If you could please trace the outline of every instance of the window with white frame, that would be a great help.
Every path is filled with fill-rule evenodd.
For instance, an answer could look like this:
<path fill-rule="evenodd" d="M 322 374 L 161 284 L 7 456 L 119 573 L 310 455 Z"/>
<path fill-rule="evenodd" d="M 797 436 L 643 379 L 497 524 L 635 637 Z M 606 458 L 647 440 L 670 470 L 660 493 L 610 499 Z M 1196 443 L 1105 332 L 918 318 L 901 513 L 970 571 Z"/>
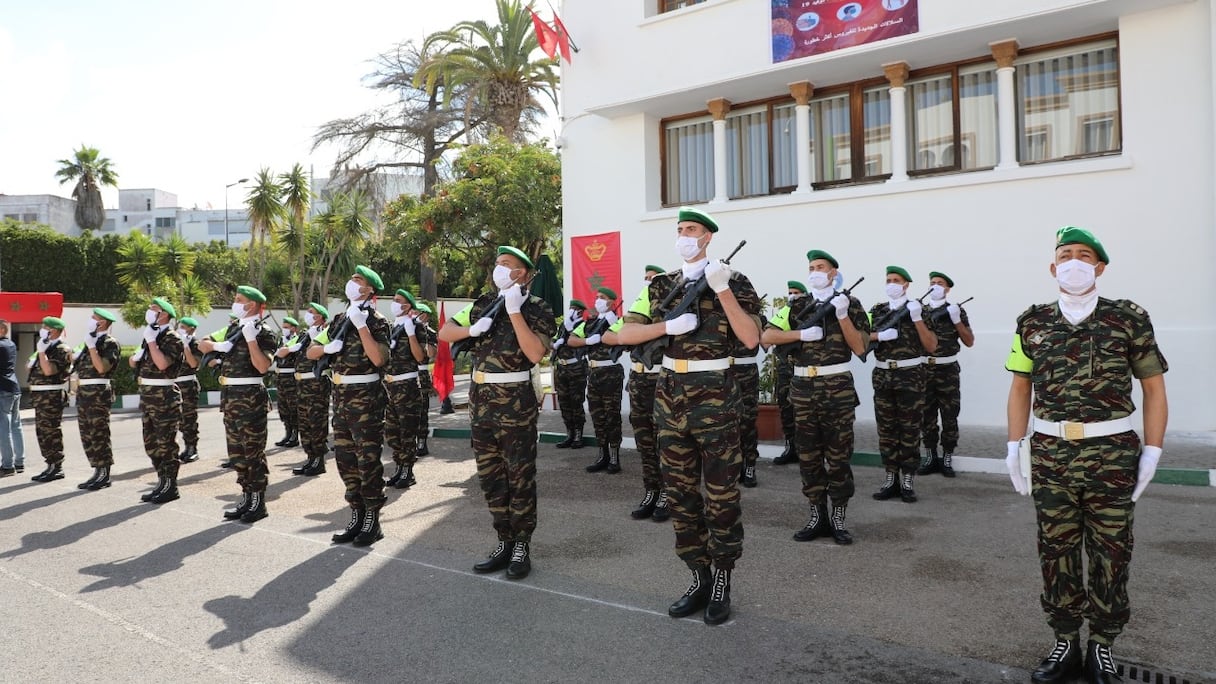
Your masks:
<path fill-rule="evenodd" d="M 769 144 L 768 106 L 758 106 L 730 112 L 725 118 L 728 198 L 736 198 L 767 194 L 770 189 Z"/>
<path fill-rule="evenodd" d="M 810 101 L 811 153 L 813 182 L 824 183 L 846 181 L 852 178 L 850 94 L 844 93 L 814 99 Z"/>
<path fill-rule="evenodd" d="M 714 191 L 714 150 L 712 117 L 707 116 L 670 123 L 665 126 L 665 172 L 666 178 L 664 202 L 671 205 L 706 202 L 712 199 Z"/>
<path fill-rule="evenodd" d="M 1019 134 L 1018 158 L 1022 164 L 1113 153 L 1121 151 L 1119 75 L 1117 45 L 1114 39 L 1027 55 L 1015 62 L 1017 95 L 1016 109 Z"/>
<path fill-rule="evenodd" d="M 998 152 L 996 87 L 995 64 L 988 63 L 946 71 L 907 82 L 908 173 L 963 171 L 996 166 Z"/>

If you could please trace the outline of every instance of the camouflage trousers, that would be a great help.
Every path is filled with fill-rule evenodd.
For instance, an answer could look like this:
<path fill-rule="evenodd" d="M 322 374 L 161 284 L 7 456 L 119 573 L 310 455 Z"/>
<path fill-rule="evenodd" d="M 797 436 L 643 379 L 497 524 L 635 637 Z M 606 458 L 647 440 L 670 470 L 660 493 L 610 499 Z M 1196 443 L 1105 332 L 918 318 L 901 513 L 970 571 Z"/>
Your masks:
<path fill-rule="evenodd" d="M 63 463 L 64 458 L 64 445 L 61 425 L 63 412 L 67 402 L 67 391 L 31 391 L 31 402 L 35 411 L 35 432 L 40 451 L 47 464 Z"/>
<path fill-rule="evenodd" d="M 333 425 L 335 463 L 345 487 L 345 500 L 354 508 L 379 510 L 385 502 L 382 457 L 386 395 L 382 382 L 334 386 L 332 391 L 334 408 Z"/>
<path fill-rule="evenodd" d="M 926 366 L 925 378 L 925 404 L 921 428 L 923 444 L 926 448 L 935 449 L 938 444 L 939 431 L 937 415 L 941 415 L 940 444 L 944 453 L 953 453 L 957 446 L 959 437 L 958 418 L 961 408 L 960 366 L 957 362 L 943 365 Z"/>
<path fill-rule="evenodd" d="M 791 441 L 795 439 L 796 427 L 794 410 L 790 397 L 791 382 L 793 375 L 793 365 L 788 356 L 784 359 L 779 357 L 776 362 L 776 368 L 774 384 L 774 399 L 779 409 L 783 435 L 786 440 Z"/>
<path fill-rule="evenodd" d="M 177 385 L 162 386 L 142 385 L 140 396 L 140 406 L 142 414 L 142 433 L 145 451 L 159 477 L 176 478 L 179 466 L 176 438 L 181 418 L 181 393 Z"/>
<path fill-rule="evenodd" d="M 298 415 L 297 422 L 300 441 L 305 454 L 312 458 L 324 457 L 328 451 L 329 419 L 329 408 L 331 389 L 331 381 L 327 375 L 316 379 L 310 370 L 306 378 L 298 380 L 297 409 Z"/>
<path fill-rule="evenodd" d="M 679 374 L 663 369 L 656 386 L 654 420 L 663 481 L 669 502 L 675 535 L 676 554 L 692 569 L 712 563 L 720 569 L 731 569 L 742 554 L 743 531 L 738 480 L 742 466 L 737 421 L 722 419 L 739 412 L 739 391 L 733 378 L 725 372 L 706 372 Z"/>
<path fill-rule="evenodd" d="M 796 421 L 796 442 L 804 494 L 812 507 L 826 504 L 825 498 L 830 498 L 833 505 L 845 505 L 856 491 L 850 463 L 854 444 L 855 409 L 859 402 L 855 389 L 852 373 L 848 372 L 811 378 L 795 377 L 792 382 L 791 395 Z"/>
<path fill-rule="evenodd" d="M 385 440 L 393 452 L 393 461 L 399 465 L 413 465 L 417 460 L 417 423 L 423 402 L 418 384 L 411 379 L 385 384 L 387 399 L 385 414 Z"/>
<path fill-rule="evenodd" d="M 268 391 L 264 385 L 232 385 L 221 388 L 221 404 L 229 458 L 243 493 L 264 492 L 268 482 L 268 469 L 265 452 L 268 434 Z"/>
<path fill-rule="evenodd" d="M 95 468 L 113 465 L 110 418 L 113 399 L 113 391 L 110 385 L 80 385 L 77 394 L 77 421 L 81 442 L 90 466 Z"/>
<path fill-rule="evenodd" d="M 529 541 L 537 523 L 537 495 L 536 480 L 537 428 L 535 420 L 527 425 L 500 426 L 489 422 L 473 422 L 471 445 L 475 454 L 479 481 L 492 517 L 492 524 L 500 541 Z"/>
<path fill-rule="evenodd" d="M 1134 431 L 1121 434 L 1072 442 L 1036 433 L 1031 438 L 1032 493 L 1035 504 L 1038 527 L 1038 549 L 1044 584 L 1041 604 L 1058 639 L 1077 639 L 1083 620 L 1088 619 L 1091 640 L 1110 645 L 1131 616 L 1127 588 L 1132 548 L 1135 504 L 1131 502 L 1139 464 L 1140 440 Z M 1088 591 L 1082 561 L 1083 547 L 1088 557 Z"/>
<path fill-rule="evenodd" d="M 876 368 L 871 372 L 874 392 L 874 406 L 881 457 L 886 472 L 915 473 L 920 464 L 919 447 L 920 429 L 924 403 L 924 365 L 898 369 Z"/>
<path fill-rule="evenodd" d="M 567 365 L 556 365 L 554 373 L 554 387 L 564 424 L 568 431 L 583 430 L 585 422 L 584 402 L 586 398 L 588 379 L 588 369 L 586 361 Z"/>
<path fill-rule="evenodd" d="M 734 376 L 740 392 L 739 430 L 740 444 L 744 466 L 754 466 L 758 459 L 758 437 L 756 420 L 758 416 L 759 368 L 758 364 L 745 364 L 731 367 L 728 372 Z"/>
<path fill-rule="evenodd" d="M 619 446 L 622 439 L 621 403 L 624 384 L 623 367 L 618 364 L 593 369 L 589 372 L 587 386 L 587 398 L 596 437 L 600 444 Z"/>
<path fill-rule="evenodd" d="M 279 373 L 277 379 L 277 400 L 279 417 L 287 431 L 298 430 L 298 383 L 293 373 Z"/>
<path fill-rule="evenodd" d="M 198 416 L 198 408 L 200 392 L 200 386 L 198 381 L 195 379 L 176 383 L 181 393 L 181 417 L 180 428 L 185 446 L 190 447 L 197 447 L 199 439 Z"/>
<path fill-rule="evenodd" d="M 418 438 L 425 438 L 429 436 L 429 422 L 430 400 L 434 393 L 434 389 L 430 372 L 425 370 L 420 369 L 418 381 L 419 391 L 419 415 L 416 436 Z"/>
<path fill-rule="evenodd" d="M 654 422 L 654 402 L 658 373 L 647 373 L 635 369 L 630 373 L 627 387 L 630 404 L 629 421 L 632 427 L 636 448 L 640 455 L 643 485 L 645 490 L 656 491 L 662 489 L 662 478 L 656 444 Z"/>

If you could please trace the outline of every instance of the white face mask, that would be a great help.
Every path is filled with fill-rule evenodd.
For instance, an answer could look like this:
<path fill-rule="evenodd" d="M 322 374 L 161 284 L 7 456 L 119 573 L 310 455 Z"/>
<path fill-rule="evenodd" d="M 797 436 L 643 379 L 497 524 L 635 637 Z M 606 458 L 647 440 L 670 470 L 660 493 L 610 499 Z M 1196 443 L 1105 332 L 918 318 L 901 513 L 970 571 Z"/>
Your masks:
<path fill-rule="evenodd" d="M 930 298 L 934 300 L 943 300 L 946 296 L 945 288 L 938 284 L 933 284 L 931 287 Z"/>
<path fill-rule="evenodd" d="M 905 292 L 905 286 L 897 283 L 887 283 L 885 286 L 885 293 L 890 300 L 899 299 L 903 297 Z"/>
<path fill-rule="evenodd" d="M 315 327 L 317 324 L 317 320 L 314 314 L 310 313 L 306 313 L 304 317 L 306 325 L 310 327 Z"/>
<path fill-rule="evenodd" d="M 811 288 L 817 290 L 823 290 L 831 283 L 827 273 L 822 271 L 813 271 L 809 273 L 808 283 Z"/>
<path fill-rule="evenodd" d="M 492 274 L 492 278 L 495 285 L 501 290 L 506 289 L 513 285 L 513 280 L 511 276 L 512 271 L 509 267 L 501 265 L 496 265 Z"/>
<path fill-rule="evenodd" d="M 608 312 L 610 308 L 607 300 L 600 299 L 596 299 L 595 304 L 595 308 L 598 313 L 603 314 Z"/>
<path fill-rule="evenodd" d="M 149 309 L 145 313 L 145 319 L 146 323 L 150 326 L 154 326 L 156 323 L 159 315 L 158 312 Z"/>
<path fill-rule="evenodd" d="M 1056 276 L 1061 290 L 1070 294 L 1077 295 L 1085 293 L 1095 285 L 1096 277 L 1096 271 L 1095 266 L 1077 259 L 1072 259 L 1056 266 Z"/>
<path fill-rule="evenodd" d="M 348 301 L 354 303 L 363 300 L 363 295 L 361 292 L 361 286 L 356 282 L 350 279 L 345 286 L 345 295 Z"/>
<path fill-rule="evenodd" d="M 392 314 L 394 318 L 401 317 L 403 314 L 403 305 L 393 300 L 390 305 L 390 309 Z"/>
<path fill-rule="evenodd" d="M 239 302 L 234 302 L 231 307 L 231 313 L 239 319 L 244 318 L 246 314 L 245 313 L 245 305 Z"/>
<path fill-rule="evenodd" d="M 99 324 L 99 322 L 95 319 L 90 318 L 86 325 L 86 333 L 92 334 L 92 333 L 96 332 Z"/>
<path fill-rule="evenodd" d="M 787 301 L 791 302 L 799 299 L 802 295 L 802 293 L 796 292 L 791 292 L 793 293 L 788 293 L 787 297 Z"/>
<path fill-rule="evenodd" d="M 680 258 L 686 262 L 690 261 L 697 257 L 701 250 L 698 238 L 689 236 L 679 236 L 676 241 L 675 246 L 676 251 Z"/>
<path fill-rule="evenodd" d="M 50 331 L 48 329 L 42 328 L 39 332 L 39 336 L 41 341 L 45 342 L 49 339 L 49 335 Z"/>
<path fill-rule="evenodd" d="M 181 337 L 189 337 L 189 333 L 185 327 L 179 327 L 177 331 Z"/>

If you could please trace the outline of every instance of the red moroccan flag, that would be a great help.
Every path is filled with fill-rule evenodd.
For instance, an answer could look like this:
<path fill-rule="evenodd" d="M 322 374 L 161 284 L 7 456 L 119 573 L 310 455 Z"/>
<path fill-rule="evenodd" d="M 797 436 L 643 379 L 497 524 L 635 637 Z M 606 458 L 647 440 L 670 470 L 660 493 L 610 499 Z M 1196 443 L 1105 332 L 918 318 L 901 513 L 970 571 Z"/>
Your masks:
<path fill-rule="evenodd" d="M 601 234 L 580 236 L 571 238 L 571 280 L 573 297 L 581 300 L 590 307 L 594 305 L 598 287 L 608 287 L 618 295 L 618 302 L 630 294 L 622 292 L 620 236 L 619 231 Z"/>
<path fill-rule="evenodd" d="M 572 63 L 571 54 L 571 43 L 568 31 L 556 13 L 554 15 L 554 27 L 558 46 L 563 59 L 568 63 Z"/>
<path fill-rule="evenodd" d="M 432 376 L 432 384 L 441 402 L 445 400 L 454 388 L 454 366 L 449 343 L 440 340 L 437 345 L 437 354 Z M 445 312 L 445 302 L 440 301 L 439 328 L 441 329 L 447 320 Z"/>
<path fill-rule="evenodd" d="M 552 27 L 547 24 L 529 7 L 528 10 L 530 12 L 535 32 L 539 46 L 549 58 L 554 58 L 556 54 L 559 37 Z"/>

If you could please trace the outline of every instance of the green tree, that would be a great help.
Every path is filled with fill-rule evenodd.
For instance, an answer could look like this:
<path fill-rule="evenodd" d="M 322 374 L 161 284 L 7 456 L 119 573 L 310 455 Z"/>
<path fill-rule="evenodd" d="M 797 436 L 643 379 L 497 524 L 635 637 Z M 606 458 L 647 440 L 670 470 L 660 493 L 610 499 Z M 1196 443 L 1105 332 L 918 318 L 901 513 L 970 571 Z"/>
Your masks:
<path fill-rule="evenodd" d="M 118 177 L 110 159 L 101 157 L 99 151 L 82 143 L 81 147 L 74 151 L 73 159 L 59 159 L 60 168 L 55 174 L 61 184 L 76 181 L 72 196 L 78 202 L 75 211 L 75 221 L 82 230 L 96 230 L 102 226 L 105 220 L 105 211 L 100 189 L 102 185 L 117 187 Z"/>
<path fill-rule="evenodd" d="M 323 237 L 323 249 L 325 256 L 324 273 L 318 292 L 323 297 L 329 295 L 331 279 L 336 272 L 344 275 L 353 273 L 362 247 L 374 233 L 374 223 L 370 216 L 370 201 L 363 192 L 356 191 L 334 195 L 328 212 L 318 217 Z"/>
<path fill-rule="evenodd" d="M 275 236 L 274 241 L 298 276 L 290 279 L 291 299 L 290 313 L 295 316 L 303 305 L 303 299 L 307 285 L 304 275 L 307 271 L 310 244 L 309 233 L 311 229 L 306 217 L 313 197 L 310 178 L 298 162 L 289 172 L 279 175 L 279 182 L 282 188 L 282 201 L 286 222 Z"/>
<path fill-rule="evenodd" d="M 260 288 L 267 257 L 267 235 L 272 237 L 285 217 L 285 211 L 282 201 L 283 188 L 268 168 L 263 168 L 257 174 L 254 184 L 246 198 L 246 203 L 251 233 L 249 248 L 249 266 L 248 277 L 251 284 Z"/>
<path fill-rule="evenodd" d="M 133 229 L 118 251 L 121 260 L 117 265 L 116 270 L 119 282 L 130 290 L 145 294 L 155 291 L 165 278 L 165 250 L 163 246 L 154 242 L 140 230 Z"/>
<path fill-rule="evenodd" d="M 193 274 L 198 255 L 181 237 L 175 236 L 162 244 L 155 243 L 141 231 L 137 229 L 131 232 L 117 251 L 120 259 L 115 268 L 120 283 L 127 287 L 127 295 L 121 310 L 122 320 L 134 327 L 144 326 L 144 312 L 153 297 L 161 296 L 173 303 L 179 317 L 209 312 L 211 299 L 204 282 Z"/>

